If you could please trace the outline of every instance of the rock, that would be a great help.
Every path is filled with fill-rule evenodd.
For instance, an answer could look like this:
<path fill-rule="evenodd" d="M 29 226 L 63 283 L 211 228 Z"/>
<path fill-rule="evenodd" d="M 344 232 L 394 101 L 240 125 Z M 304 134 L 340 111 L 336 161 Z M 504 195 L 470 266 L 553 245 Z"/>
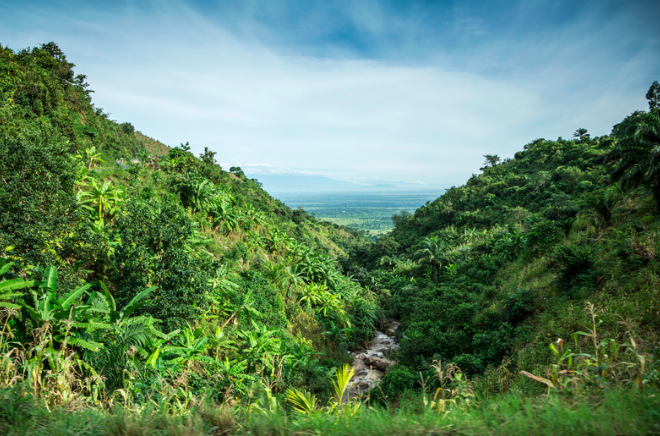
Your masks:
<path fill-rule="evenodd" d="M 384 354 L 380 351 L 373 351 L 375 352 L 370 352 L 368 355 L 368 357 L 384 358 Z"/>
<path fill-rule="evenodd" d="M 383 358 L 373 357 L 367 357 L 369 358 L 365 359 L 365 364 L 374 368 L 380 371 L 387 371 L 387 370 L 393 363 L 393 362 Z"/>
<path fill-rule="evenodd" d="M 366 349 L 355 350 L 350 353 L 355 359 L 351 366 L 355 369 L 355 374 L 350 383 L 350 391 L 351 395 L 357 395 L 375 387 L 394 362 L 386 358 L 383 352 L 387 350 L 398 349 L 399 345 L 396 342 L 395 333 L 399 323 L 394 321 L 389 324 L 386 333 L 378 331 Z"/>
<path fill-rule="evenodd" d="M 357 387 L 362 390 L 366 390 L 370 388 L 370 387 L 369 383 L 363 381 L 356 384 Z"/>

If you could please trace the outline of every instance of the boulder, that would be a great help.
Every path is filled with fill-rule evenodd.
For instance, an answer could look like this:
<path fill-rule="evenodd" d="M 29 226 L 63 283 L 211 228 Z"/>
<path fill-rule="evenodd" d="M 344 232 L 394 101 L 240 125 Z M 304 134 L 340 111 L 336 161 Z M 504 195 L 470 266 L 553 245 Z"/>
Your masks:
<path fill-rule="evenodd" d="M 384 354 L 380 351 L 374 351 L 369 353 L 368 352 L 368 357 L 372 357 L 379 358 L 383 359 L 384 358 Z"/>
<path fill-rule="evenodd" d="M 370 389 L 370 387 L 369 383 L 362 381 L 358 383 L 357 382 L 357 387 L 362 390 L 366 390 Z"/>
<path fill-rule="evenodd" d="M 365 364 L 374 368 L 380 371 L 387 371 L 387 370 L 394 362 L 391 361 L 387 359 L 375 357 L 367 357 L 369 358 L 365 359 Z"/>

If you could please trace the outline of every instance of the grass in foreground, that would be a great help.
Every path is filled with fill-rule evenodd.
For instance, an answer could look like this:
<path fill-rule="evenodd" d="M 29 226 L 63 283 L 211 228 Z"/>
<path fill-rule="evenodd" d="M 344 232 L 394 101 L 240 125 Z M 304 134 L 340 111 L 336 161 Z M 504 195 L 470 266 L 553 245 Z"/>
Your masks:
<path fill-rule="evenodd" d="M 131 410 L 118 408 L 108 411 L 93 409 L 70 410 L 58 409 L 50 411 L 28 396 L 21 395 L 15 390 L 5 390 L 0 393 L 0 433 L 10 435 L 263 435 L 290 435 L 311 434 L 334 435 L 415 435 L 419 434 L 504 435 L 648 435 L 660 433 L 660 391 L 644 390 L 609 390 L 598 396 L 574 398 L 556 395 L 528 398 L 512 395 L 503 396 L 469 409 L 456 408 L 441 414 L 426 411 L 418 413 L 403 408 L 391 411 L 380 408 L 364 408 L 352 417 L 332 415 L 324 412 L 302 415 L 295 412 L 288 413 L 278 407 L 271 409 L 218 406 L 198 405 L 182 415 L 169 415 L 161 411 L 147 408 Z"/>

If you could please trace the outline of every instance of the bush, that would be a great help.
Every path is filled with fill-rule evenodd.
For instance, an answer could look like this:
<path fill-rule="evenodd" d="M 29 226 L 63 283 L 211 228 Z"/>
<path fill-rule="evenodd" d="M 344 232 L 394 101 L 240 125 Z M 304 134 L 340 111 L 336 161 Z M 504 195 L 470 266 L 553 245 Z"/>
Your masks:
<path fill-rule="evenodd" d="M 396 397 L 406 390 L 417 387 L 420 379 L 419 374 L 415 373 L 411 368 L 398 364 L 393 366 L 380 382 L 380 388 L 385 396 L 391 399 Z"/>
<path fill-rule="evenodd" d="M 597 277 L 598 273 L 594 266 L 594 251 L 592 247 L 584 246 L 565 245 L 557 248 L 553 257 L 561 266 L 557 269 L 559 273 L 557 283 L 564 291 L 573 292 L 574 288 L 585 287 L 592 287 Z"/>
<path fill-rule="evenodd" d="M 558 224 L 553 221 L 546 220 L 542 220 L 534 224 L 527 236 L 527 247 L 531 256 L 539 256 L 548 253 L 563 237 L 565 233 L 563 229 Z"/>
<path fill-rule="evenodd" d="M 484 369 L 484 365 L 482 360 L 478 357 L 474 355 L 470 354 L 462 354 L 451 359 L 466 375 L 470 376 L 482 373 Z"/>
<path fill-rule="evenodd" d="M 504 320 L 514 325 L 524 321 L 531 315 L 533 314 L 533 306 L 535 295 L 535 291 L 528 289 L 518 289 L 516 292 L 508 294 L 505 298 L 503 302 L 502 316 Z"/>
<path fill-rule="evenodd" d="M 114 267 L 111 276 L 111 284 L 115 289 L 115 298 L 120 306 L 126 304 L 138 293 L 149 286 L 157 286 L 150 301 L 141 310 L 165 322 L 166 328 L 173 328 L 197 319 L 201 308 L 206 307 L 207 294 L 210 289 L 209 281 L 212 268 L 207 259 L 194 256 L 194 250 L 188 243 L 193 234 L 193 224 L 189 217 L 173 204 L 162 204 L 157 210 L 140 203 L 130 203 L 127 207 L 127 212 L 118 218 L 111 240 L 121 240 L 121 244 L 115 248 Z"/>

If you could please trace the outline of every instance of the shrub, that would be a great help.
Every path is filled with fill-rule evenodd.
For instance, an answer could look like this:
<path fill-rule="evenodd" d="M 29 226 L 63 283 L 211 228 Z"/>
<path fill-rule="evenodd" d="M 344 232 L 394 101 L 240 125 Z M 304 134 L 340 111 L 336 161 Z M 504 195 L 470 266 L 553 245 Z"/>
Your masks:
<path fill-rule="evenodd" d="M 115 267 L 111 274 L 112 284 L 115 289 L 115 297 L 120 306 L 125 304 L 144 288 L 154 285 L 158 287 L 154 292 L 152 300 L 140 309 L 163 321 L 168 329 L 197 319 L 201 308 L 206 307 L 207 294 L 210 290 L 209 280 L 212 269 L 207 259 L 195 256 L 189 241 L 193 234 L 193 224 L 189 217 L 174 205 L 164 204 L 157 209 L 153 209 L 142 203 L 130 203 L 127 207 L 127 212 L 118 219 L 111 239 L 123 241 L 115 249 Z"/>
<path fill-rule="evenodd" d="M 396 397 L 406 390 L 414 388 L 417 386 L 420 379 L 418 374 L 408 367 L 399 364 L 392 366 L 388 373 L 383 378 L 380 383 L 380 388 L 385 396 L 391 399 Z"/>
<path fill-rule="evenodd" d="M 547 220 L 542 220 L 535 223 L 527 236 L 527 247 L 531 256 L 539 256 L 547 253 L 564 237 L 564 231 L 558 224 L 553 221 Z"/>
<path fill-rule="evenodd" d="M 592 247 L 586 246 L 563 245 L 557 248 L 554 255 L 554 259 L 560 263 L 561 267 L 558 268 L 559 276 L 557 280 L 558 285 L 564 290 L 570 292 L 577 287 L 591 287 L 594 283 L 597 277 L 598 273 L 594 266 L 594 251 Z"/>
<path fill-rule="evenodd" d="M 472 354 L 462 354 L 457 356 L 452 359 L 455 364 L 460 368 L 468 375 L 470 376 L 482 373 L 484 369 L 484 365 L 482 359 Z"/>

